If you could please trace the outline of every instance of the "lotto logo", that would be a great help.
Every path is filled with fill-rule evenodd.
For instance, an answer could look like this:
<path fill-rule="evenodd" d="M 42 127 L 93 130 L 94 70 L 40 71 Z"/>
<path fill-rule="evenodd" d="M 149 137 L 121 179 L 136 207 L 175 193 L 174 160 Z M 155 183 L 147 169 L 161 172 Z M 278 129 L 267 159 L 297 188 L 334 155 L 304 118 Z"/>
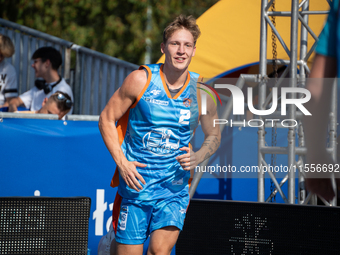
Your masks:
<path fill-rule="evenodd" d="M 152 90 L 150 93 L 156 96 L 161 93 L 161 90 Z"/>
<path fill-rule="evenodd" d="M 120 219 L 119 226 L 120 230 L 125 230 L 126 228 L 127 219 L 128 215 L 128 207 L 126 206 L 122 206 L 121 208 Z"/>

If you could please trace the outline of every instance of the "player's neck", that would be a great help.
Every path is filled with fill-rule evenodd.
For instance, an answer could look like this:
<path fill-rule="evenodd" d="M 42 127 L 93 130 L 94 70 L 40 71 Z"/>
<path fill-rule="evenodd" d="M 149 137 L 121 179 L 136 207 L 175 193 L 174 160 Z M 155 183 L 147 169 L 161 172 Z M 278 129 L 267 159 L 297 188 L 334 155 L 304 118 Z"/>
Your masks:
<path fill-rule="evenodd" d="M 187 78 L 187 76 L 188 70 L 174 71 L 170 69 L 166 68 L 166 67 L 164 64 L 163 70 L 165 82 L 167 83 L 170 89 L 177 89 L 183 86 Z"/>

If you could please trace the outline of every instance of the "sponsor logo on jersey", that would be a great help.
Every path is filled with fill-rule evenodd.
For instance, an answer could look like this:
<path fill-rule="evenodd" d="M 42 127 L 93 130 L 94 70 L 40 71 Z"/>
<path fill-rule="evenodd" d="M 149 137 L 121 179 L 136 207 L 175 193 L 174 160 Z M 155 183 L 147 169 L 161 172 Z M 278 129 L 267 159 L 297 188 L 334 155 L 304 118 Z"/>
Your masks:
<path fill-rule="evenodd" d="M 190 105 L 192 101 L 190 98 L 185 98 L 183 99 L 183 103 L 186 107 L 190 107 Z"/>
<path fill-rule="evenodd" d="M 159 100 L 151 98 L 145 98 L 145 101 L 151 103 L 161 105 L 166 106 L 170 103 L 167 101 Z"/>
<path fill-rule="evenodd" d="M 153 90 L 149 92 L 155 96 L 159 95 L 161 92 L 161 90 Z"/>
<path fill-rule="evenodd" d="M 146 150 L 156 155 L 162 156 L 167 155 L 173 153 L 173 151 L 178 150 L 179 146 L 180 140 L 171 130 L 159 128 L 151 131 L 145 134 L 143 138 L 143 148 L 140 149 L 142 150 Z"/>

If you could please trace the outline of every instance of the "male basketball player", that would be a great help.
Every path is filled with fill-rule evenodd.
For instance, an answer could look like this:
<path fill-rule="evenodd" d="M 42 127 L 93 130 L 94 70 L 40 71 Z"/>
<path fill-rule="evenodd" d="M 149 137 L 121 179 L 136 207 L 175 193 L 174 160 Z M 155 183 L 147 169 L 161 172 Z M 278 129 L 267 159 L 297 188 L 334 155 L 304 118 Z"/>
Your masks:
<path fill-rule="evenodd" d="M 219 145 L 220 141 L 220 133 L 218 125 L 214 128 L 213 119 L 218 119 L 216 108 L 211 98 L 207 99 L 207 115 L 200 115 L 200 98 L 197 83 L 199 75 L 188 71 L 188 67 L 196 49 L 196 41 L 201 33 L 194 18 L 180 15 L 164 30 L 161 52 L 165 54 L 165 64 L 144 65 L 127 77 L 120 88 L 115 92 L 100 116 L 99 127 L 104 141 L 118 167 L 110 185 L 119 187 L 114 204 L 113 213 L 113 225 L 116 237 L 111 246 L 111 254 L 121 255 L 130 254 L 138 255 L 143 253 L 143 244 L 150 234 L 149 254 L 170 254 L 173 247 L 183 226 L 184 220 L 189 202 L 188 183 L 190 176 L 190 170 L 214 153 Z M 193 131 L 200 121 L 205 137 L 204 142 L 200 150 L 194 152 L 190 149 L 189 144 Z"/>

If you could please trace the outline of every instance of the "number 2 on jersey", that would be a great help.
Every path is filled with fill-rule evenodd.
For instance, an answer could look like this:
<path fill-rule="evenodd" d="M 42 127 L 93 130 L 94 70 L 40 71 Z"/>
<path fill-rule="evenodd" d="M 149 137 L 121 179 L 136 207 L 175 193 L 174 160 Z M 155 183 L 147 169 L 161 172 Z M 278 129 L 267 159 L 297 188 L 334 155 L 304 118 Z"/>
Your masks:
<path fill-rule="evenodd" d="M 181 108 L 180 113 L 181 115 L 179 119 L 179 123 L 184 125 L 188 125 L 189 124 L 190 116 L 190 110 L 182 109 Z"/>

